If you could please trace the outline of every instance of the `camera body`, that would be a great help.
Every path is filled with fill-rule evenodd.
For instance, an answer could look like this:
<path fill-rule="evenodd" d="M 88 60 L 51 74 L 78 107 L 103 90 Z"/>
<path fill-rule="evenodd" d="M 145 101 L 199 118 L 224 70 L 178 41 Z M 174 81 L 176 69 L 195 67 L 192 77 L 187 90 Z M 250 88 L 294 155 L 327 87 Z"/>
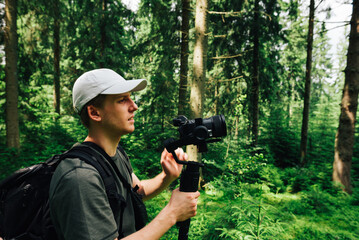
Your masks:
<path fill-rule="evenodd" d="M 208 118 L 203 119 L 201 118 L 197 118 L 193 120 L 188 120 L 185 116 L 181 115 L 173 120 L 173 125 L 179 127 L 178 130 L 180 134 L 180 138 L 183 139 L 187 138 L 189 139 L 194 138 L 201 141 L 207 139 L 207 138 L 218 137 L 226 136 L 227 134 L 225 119 L 223 115 L 219 115 Z"/>
<path fill-rule="evenodd" d="M 207 152 L 207 143 L 221 141 L 217 138 L 223 137 L 227 135 L 226 123 L 223 115 L 219 115 L 213 116 L 209 118 L 199 118 L 188 120 L 185 116 L 181 115 L 174 119 L 173 120 L 173 125 L 178 127 L 178 130 L 180 135 L 180 139 L 176 141 L 174 139 L 170 139 L 166 140 L 164 144 L 168 151 L 172 151 L 179 147 L 186 145 L 197 145 L 199 152 Z"/>

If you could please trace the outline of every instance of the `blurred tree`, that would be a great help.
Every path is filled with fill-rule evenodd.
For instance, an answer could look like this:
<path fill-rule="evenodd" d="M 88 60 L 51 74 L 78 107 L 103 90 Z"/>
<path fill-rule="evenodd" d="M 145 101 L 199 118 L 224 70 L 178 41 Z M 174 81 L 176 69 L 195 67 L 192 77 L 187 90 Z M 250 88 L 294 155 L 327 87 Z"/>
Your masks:
<path fill-rule="evenodd" d="M 4 23 L 5 15 L 5 5 L 4 1 L 6 0 L 1 0 L 0 3 L 0 20 L 1 18 L 0 25 L 0 46 L 3 46 L 4 44 L 4 27 L 5 21 Z"/>
<path fill-rule="evenodd" d="M 102 6 L 101 23 L 100 29 L 101 33 L 101 38 L 100 45 L 101 47 L 100 54 L 102 60 L 104 57 L 106 45 L 106 17 L 107 5 L 107 1 L 105 0 L 101 0 L 102 2 Z M 103 68 L 104 66 L 104 64 L 101 60 L 98 67 Z"/>
<path fill-rule="evenodd" d="M 19 117 L 18 108 L 18 72 L 17 63 L 18 55 L 17 16 L 17 0 L 6 0 L 5 3 L 5 68 L 6 90 L 6 133 L 7 145 L 9 148 L 13 148 L 20 149 Z"/>
<path fill-rule="evenodd" d="M 251 119 L 252 129 L 251 133 L 252 135 L 251 140 L 253 145 L 256 146 L 258 142 L 259 124 L 259 90 L 260 86 L 259 77 L 259 46 L 260 48 L 259 41 L 259 23 L 260 25 L 259 18 L 259 0 L 255 0 L 254 7 L 254 15 L 252 25 L 251 33 L 253 37 L 253 50 L 252 67 L 251 88 L 250 93 Z"/>
<path fill-rule="evenodd" d="M 182 13 L 181 17 L 182 21 L 181 28 L 181 46 L 180 69 L 180 80 L 179 85 L 178 108 L 178 115 L 186 115 L 186 111 L 185 111 L 187 103 L 187 95 L 188 73 L 188 68 L 189 46 L 189 35 L 190 11 L 190 0 L 182 0 Z"/>
<path fill-rule="evenodd" d="M 195 28 L 195 39 L 193 67 L 193 77 L 191 85 L 190 105 L 191 113 L 191 119 L 199 118 L 203 118 L 204 107 L 205 91 L 206 75 L 207 67 L 208 33 L 208 21 L 207 17 L 208 5 L 208 0 L 197 0 L 196 3 Z M 192 161 L 196 161 L 201 162 L 201 154 L 197 152 L 197 147 L 192 145 L 187 147 L 187 152 L 189 157 Z"/>
<path fill-rule="evenodd" d="M 277 165 L 282 167 L 295 166 L 300 164 L 300 155 L 297 150 L 300 150 L 300 138 L 303 116 L 303 101 L 305 93 L 305 81 L 303 81 L 306 69 L 306 53 L 309 25 L 308 16 L 304 16 L 304 14 L 299 7 L 298 1 L 291 1 L 291 3 L 282 3 L 282 7 L 286 14 L 283 14 L 282 21 L 285 22 L 285 38 L 282 43 L 283 49 L 281 56 L 279 60 L 284 69 L 280 73 L 280 81 L 274 90 L 276 93 L 276 98 L 267 109 L 271 112 L 271 117 L 263 122 L 264 126 L 263 133 L 265 138 L 269 137 L 268 141 L 271 150 L 274 154 Z M 325 143 L 334 142 L 330 136 L 332 129 L 329 125 L 336 113 L 335 108 L 324 106 L 323 101 L 331 102 L 336 98 L 335 87 L 330 80 L 336 77 L 333 71 L 333 57 L 330 53 L 331 46 L 329 45 L 328 30 L 324 21 L 315 21 L 313 35 L 313 39 L 311 81 L 311 91 L 309 115 L 314 120 L 308 121 L 308 141 L 307 160 L 314 164 L 320 162 L 322 158 L 318 158 L 317 153 L 319 142 Z M 320 135 L 321 127 L 327 123 L 325 137 Z M 322 5 L 319 9 L 318 4 L 315 11 L 329 13 Z M 325 120 L 324 122 L 318 122 L 319 118 Z M 276 131 L 278 127 L 286 129 Z M 285 110 L 285 115 L 278 113 Z M 325 111 L 328 115 L 322 118 Z M 327 143 L 322 146 L 327 148 Z M 283 109 L 283 103 L 287 106 Z M 280 126 L 277 121 L 282 122 Z"/>
<path fill-rule="evenodd" d="M 60 100 L 60 24 L 61 20 L 60 5 L 60 1 L 58 0 L 53 0 L 53 5 L 52 3 L 53 11 L 53 22 L 54 20 L 53 29 L 53 47 L 54 61 L 53 59 L 54 71 L 53 83 L 54 87 L 54 104 L 55 112 L 59 114 L 60 114 L 60 105 L 61 107 Z"/>
<path fill-rule="evenodd" d="M 306 163 L 305 158 L 306 160 L 307 144 L 308 135 L 309 113 L 310 105 L 311 85 L 311 81 L 312 59 L 312 54 L 314 33 L 314 19 L 315 5 L 315 1 L 311 0 L 310 2 L 309 25 L 309 29 L 307 39 L 307 50 L 306 73 L 305 82 L 304 105 L 303 109 L 302 128 L 301 135 L 300 154 L 301 158 L 300 162 L 303 167 Z"/>
<path fill-rule="evenodd" d="M 143 117 L 144 132 L 150 131 L 152 136 L 160 137 L 165 131 L 165 126 L 170 127 L 173 117 L 177 115 L 178 109 L 179 66 L 180 48 L 180 21 L 178 21 L 181 6 L 177 0 L 167 1 L 145 0 L 141 1 L 134 27 L 137 29 L 133 43 L 132 54 L 132 74 L 147 79 L 149 84 L 145 94 L 139 93 L 140 104 L 142 107 L 138 115 Z M 145 127 L 149 125 L 153 126 L 151 128 Z M 157 145 L 161 144 L 160 140 Z"/>
<path fill-rule="evenodd" d="M 258 135 L 261 131 L 260 120 L 265 121 L 267 105 L 277 100 L 279 89 L 282 85 L 279 84 L 283 71 L 279 61 L 283 53 L 280 49 L 280 45 L 283 44 L 283 30 L 279 18 L 282 8 L 278 1 L 258 1 L 258 10 L 254 11 L 255 1 L 250 1 L 215 1 L 211 4 L 209 32 L 209 48 L 208 53 L 210 62 L 208 60 L 209 80 L 206 90 L 206 109 L 205 114 L 221 113 L 225 115 L 229 134 L 235 136 L 242 136 L 243 141 L 249 140 L 253 135 L 253 126 Z M 258 105 L 253 99 L 252 88 L 258 89 Z M 253 115 L 253 106 L 258 106 L 257 114 Z M 260 79 L 254 78 L 253 74 L 258 72 Z M 255 16 L 258 12 L 258 19 L 254 20 Z M 256 25 L 257 30 L 253 29 Z"/>
<path fill-rule="evenodd" d="M 249 33 L 247 27 L 252 23 L 247 14 L 247 7 L 244 1 L 211 1 L 211 11 L 209 11 L 208 40 L 207 66 L 208 72 L 208 80 L 205 85 L 206 94 L 204 108 L 204 115 L 208 116 L 222 114 L 226 115 L 226 121 L 229 135 L 238 136 L 240 131 L 242 136 L 246 137 L 248 132 L 241 132 L 245 127 L 248 122 L 246 108 L 246 85 L 244 80 L 248 74 L 248 67 L 251 57 L 247 55 L 249 51 L 248 42 Z"/>
<path fill-rule="evenodd" d="M 335 151 L 333 167 L 333 181 L 341 184 L 347 193 L 352 193 L 351 174 L 351 169 L 353 153 L 355 131 L 356 115 L 358 103 L 359 81 L 359 50 L 359 1 L 353 1 L 353 9 L 351 21 L 350 20 L 351 27 L 349 39 L 349 44 L 347 58 L 347 66 L 345 70 L 345 80 L 341 103 L 341 110 L 338 128 L 335 141 Z"/>
<path fill-rule="evenodd" d="M 283 6 L 287 14 L 284 14 L 282 21 L 286 23 L 288 29 L 285 32 L 286 38 L 283 42 L 283 48 L 282 56 L 280 59 L 280 63 L 284 69 L 278 89 L 280 101 L 286 103 L 287 127 L 291 126 L 294 109 L 294 105 L 297 100 L 301 99 L 302 91 L 302 79 L 305 71 L 306 53 L 305 49 L 306 39 L 303 29 L 308 29 L 308 26 L 304 23 L 304 19 L 300 12 L 298 0 L 288 3 Z"/>

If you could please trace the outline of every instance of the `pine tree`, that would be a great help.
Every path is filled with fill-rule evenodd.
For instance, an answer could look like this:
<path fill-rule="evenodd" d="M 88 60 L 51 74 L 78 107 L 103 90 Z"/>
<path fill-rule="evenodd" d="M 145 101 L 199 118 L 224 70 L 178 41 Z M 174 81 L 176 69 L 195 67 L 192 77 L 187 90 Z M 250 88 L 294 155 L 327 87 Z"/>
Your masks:
<path fill-rule="evenodd" d="M 56 113 L 60 114 L 60 61 L 60 17 L 61 19 L 60 12 L 60 1 L 58 0 L 53 0 L 53 17 L 54 21 L 53 32 L 53 42 L 54 40 L 53 46 L 54 60 L 53 64 L 54 68 L 54 77 L 53 81 L 54 89 L 54 106 Z"/>
<path fill-rule="evenodd" d="M 353 153 L 355 128 L 357 107 L 358 105 L 359 81 L 359 52 L 356 50 L 359 49 L 359 5 L 358 1 L 353 1 L 353 11 L 351 21 L 350 20 L 351 26 L 347 59 L 347 66 L 345 70 L 345 80 L 342 97 L 341 104 L 338 130 L 337 131 L 335 142 L 335 151 L 333 167 L 333 181 L 341 184 L 347 193 L 352 193 L 351 174 L 351 169 Z"/>
<path fill-rule="evenodd" d="M 20 149 L 19 123 L 18 102 L 18 76 L 17 78 L 18 71 L 17 64 L 18 52 L 17 19 L 17 0 L 5 0 L 5 24 L 6 22 L 5 31 L 5 53 L 6 63 L 5 68 L 6 90 L 6 133 L 7 145 L 9 148 L 13 148 Z"/>
<path fill-rule="evenodd" d="M 191 119 L 198 118 L 202 118 L 204 109 L 205 88 L 207 64 L 208 34 L 207 18 L 208 4 L 208 0 L 196 0 L 195 30 L 196 29 L 195 35 L 196 34 L 194 51 L 193 70 L 193 77 L 191 85 L 190 105 L 191 115 Z M 201 162 L 201 155 L 197 151 L 197 147 L 193 146 L 188 146 L 187 151 L 190 160 Z"/>
<path fill-rule="evenodd" d="M 258 143 L 259 125 L 259 90 L 260 86 L 259 77 L 259 47 L 260 49 L 259 40 L 259 0 L 255 0 L 254 9 L 254 14 L 252 30 L 253 40 L 253 48 L 252 71 L 252 76 L 250 96 L 251 96 L 251 116 L 252 132 L 251 130 L 252 138 L 252 143 L 255 147 Z"/>
<path fill-rule="evenodd" d="M 309 29 L 307 39 L 307 59 L 306 64 L 305 87 L 304 104 L 303 111 L 302 129 L 301 134 L 301 142 L 300 149 L 301 161 L 300 161 L 302 166 L 306 164 L 305 158 L 306 160 L 307 144 L 308 135 L 309 113 L 310 103 L 311 85 L 311 81 L 312 59 L 312 54 L 314 30 L 314 19 L 315 5 L 315 1 L 311 0 L 310 2 L 309 25 Z"/>
<path fill-rule="evenodd" d="M 188 73 L 188 68 L 189 46 L 189 33 L 190 11 L 190 0 L 182 0 L 182 14 L 181 37 L 181 47 L 180 70 L 180 75 L 179 90 L 178 111 L 178 115 L 185 115 L 186 113 L 187 95 Z"/>

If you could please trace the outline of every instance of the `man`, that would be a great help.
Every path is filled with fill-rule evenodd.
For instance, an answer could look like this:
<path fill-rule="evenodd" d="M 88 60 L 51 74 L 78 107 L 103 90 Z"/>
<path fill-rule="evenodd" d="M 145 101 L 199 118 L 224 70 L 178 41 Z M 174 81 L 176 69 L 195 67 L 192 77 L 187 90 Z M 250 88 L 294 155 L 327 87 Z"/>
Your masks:
<path fill-rule="evenodd" d="M 55 171 L 50 186 L 50 213 L 60 239 L 120 239 L 159 239 L 171 227 L 178 221 L 183 221 L 196 215 L 198 193 L 182 193 L 177 189 L 173 191 L 170 201 L 152 221 L 139 231 L 135 231 L 134 212 L 129 194 L 123 182 L 118 178 L 115 170 L 111 167 L 111 173 L 115 176 L 118 192 L 126 202 L 123 214 L 113 213 L 109 204 L 103 181 L 97 170 L 92 166 L 78 159 L 63 159 Z M 80 114 L 82 122 L 88 129 L 88 135 L 82 144 L 103 155 L 106 161 L 113 161 L 119 170 L 120 174 L 126 178 L 133 187 L 138 186 L 138 191 L 146 200 L 155 196 L 163 190 L 181 174 L 182 166 L 176 163 L 172 155 L 165 150 L 161 154 L 161 163 L 163 171 L 153 179 L 140 181 L 133 172 L 131 165 L 117 147 L 122 136 L 134 131 L 134 120 L 135 112 L 138 108 L 131 98 L 131 92 L 143 90 L 147 84 L 145 80 L 133 80 L 127 81 L 115 72 L 109 69 L 97 69 L 85 73 L 76 80 L 73 89 L 73 103 L 76 112 Z M 187 156 L 182 149 L 177 149 L 176 154 L 180 160 L 187 160 Z"/>

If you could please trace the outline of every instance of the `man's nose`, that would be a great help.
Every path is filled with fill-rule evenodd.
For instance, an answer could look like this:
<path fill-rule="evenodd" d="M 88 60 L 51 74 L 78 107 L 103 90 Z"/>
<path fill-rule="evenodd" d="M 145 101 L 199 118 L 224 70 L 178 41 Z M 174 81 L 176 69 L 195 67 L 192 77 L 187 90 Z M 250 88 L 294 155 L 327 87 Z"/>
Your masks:
<path fill-rule="evenodd" d="M 132 111 L 136 111 L 138 108 L 137 104 L 132 100 L 132 97 L 131 99 L 131 109 Z"/>

